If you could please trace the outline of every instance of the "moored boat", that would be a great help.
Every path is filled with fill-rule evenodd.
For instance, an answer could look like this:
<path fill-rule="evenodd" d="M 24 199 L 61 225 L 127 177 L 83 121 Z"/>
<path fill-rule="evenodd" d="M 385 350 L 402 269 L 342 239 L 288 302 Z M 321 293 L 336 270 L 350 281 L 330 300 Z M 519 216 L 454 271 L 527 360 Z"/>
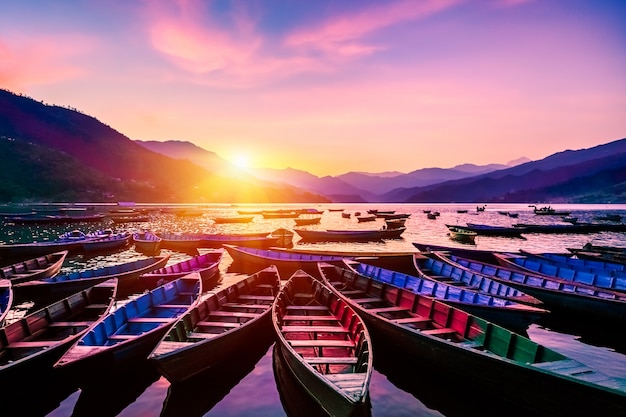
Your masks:
<path fill-rule="evenodd" d="M 387 229 L 361 230 L 357 229 L 351 230 L 317 230 L 295 229 L 293 230 L 305 241 L 377 241 L 385 239 L 399 238 L 406 228 L 399 228 L 397 229 Z"/>
<path fill-rule="evenodd" d="M 251 247 L 266 248 L 273 246 L 278 245 L 281 238 L 280 236 L 268 235 L 268 233 L 261 233 L 257 234 L 205 234 L 200 237 L 200 247 L 207 248 L 219 248 L 226 244 Z"/>
<path fill-rule="evenodd" d="M 467 223 L 467 226 L 456 226 L 464 229 L 476 232 L 478 235 L 491 236 L 513 237 L 522 238 L 522 234 L 524 231 L 524 229 L 520 227 L 519 228 L 513 227 L 499 226 L 480 224 L 471 223 Z"/>
<path fill-rule="evenodd" d="M 149 231 L 142 232 L 133 234 L 133 241 L 135 245 L 135 250 L 139 252 L 151 254 L 155 254 L 159 252 L 162 238 L 153 233 Z"/>
<path fill-rule="evenodd" d="M 294 221 L 297 226 L 311 225 L 315 224 L 319 224 L 321 221 L 321 216 L 315 216 L 311 217 L 302 217 L 294 218 Z"/>
<path fill-rule="evenodd" d="M 220 224 L 241 223 L 249 223 L 253 220 L 255 216 L 229 216 L 227 217 L 216 217 L 212 219 L 216 224 Z"/>
<path fill-rule="evenodd" d="M 169 255 L 165 256 L 153 257 L 116 265 L 70 273 L 24 282 L 14 285 L 15 296 L 18 301 L 30 300 L 38 304 L 44 304 L 67 296 L 71 294 L 112 278 L 117 278 L 119 282 L 118 296 L 122 297 L 127 295 L 135 282 L 140 275 L 161 267 L 168 261 Z"/>
<path fill-rule="evenodd" d="M 45 278 L 53 276 L 59 272 L 68 253 L 66 250 L 45 255 L 6 266 L 0 268 L 0 278 L 9 279 L 14 285 L 26 281 Z"/>
<path fill-rule="evenodd" d="M 11 282 L 7 279 L 0 279 L 0 326 L 2 326 L 7 315 L 13 304 L 13 292 Z"/>
<path fill-rule="evenodd" d="M 165 377 L 172 383 L 180 383 L 196 375 L 230 360 L 237 360 L 238 355 L 245 355 L 248 348 L 271 331 L 271 309 L 274 299 L 280 288 L 280 277 L 275 267 L 268 267 L 228 287 L 223 289 L 203 300 L 178 321 L 159 343 L 148 357 Z"/>
<path fill-rule="evenodd" d="M 184 252 L 188 253 L 197 251 L 198 248 L 202 246 L 202 242 L 203 234 L 181 233 L 159 233 L 157 234 L 161 239 L 161 248 Z"/>
<path fill-rule="evenodd" d="M 129 245 L 132 238 L 131 232 L 120 232 L 111 234 L 105 237 L 85 240 L 82 244 L 82 247 L 85 252 L 96 252 L 111 251 L 124 248 Z"/>
<path fill-rule="evenodd" d="M 202 291 L 202 284 L 198 273 L 193 273 L 156 288 L 133 299 L 100 319 L 69 348 L 54 366 L 77 380 L 80 385 L 89 385 L 91 379 L 95 378 L 99 375 L 115 373 L 134 363 L 145 360 L 151 351 L 177 320 L 189 311 L 197 302 Z"/>
<path fill-rule="evenodd" d="M 626 380 L 610 377 L 556 351 L 538 344 L 523 336 L 439 301 L 385 284 L 370 288 L 361 281 L 354 282 L 344 275 L 342 267 L 320 264 L 320 271 L 325 283 L 363 318 L 372 334 L 375 348 L 391 346 L 403 356 L 407 366 L 411 363 L 434 369 L 465 385 L 487 390 L 492 395 L 502 395 L 533 403 L 541 397 L 542 409 L 557 415 L 580 415 L 580 410 L 592 410 L 599 415 L 619 416 L 626 412 Z M 545 395 L 546 387 L 550 387 L 550 395 Z"/>
<path fill-rule="evenodd" d="M 41 378 L 51 371 L 54 364 L 68 348 L 105 314 L 110 310 L 113 304 L 116 292 L 117 280 L 111 279 L 70 296 L 29 314 L 12 323 L 0 328 L 0 389 L 5 393 L 10 390 L 22 390 L 31 382 L 34 374 Z"/>
<path fill-rule="evenodd" d="M 361 262 L 344 260 L 341 266 L 353 274 L 347 279 L 365 281 L 369 279 L 376 282 L 367 283 L 368 286 L 375 286 L 384 283 L 399 287 L 421 295 L 431 297 L 463 310 L 511 330 L 519 332 L 525 331 L 529 325 L 537 321 L 548 313 L 547 310 L 479 292 L 469 287 L 461 287 L 429 279 L 426 275 L 419 276 L 402 273 Z M 342 275 L 350 275 L 350 273 L 343 270 Z"/>
<path fill-rule="evenodd" d="M 142 288 L 154 288 L 163 284 L 174 280 L 193 272 L 198 272 L 203 282 L 203 287 L 205 291 L 210 289 L 216 285 L 219 280 L 219 266 L 224 252 L 223 249 L 217 249 L 190 258 L 174 264 L 156 269 L 139 276 L 139 280 Z"/>
<path fill-rule="evenodd" d="M 534 214 L 539 215 L 545 215 L 564 216 L 568 216 L 572 213 L 570 211 L 558 210 L 555 209 L 550 206 L 546 206 L 539 208 L 536 206 L 532 205 L 529 207 L 533 207 L 533 210 Z"/>
<path fill-rule="evenodd" d="M 449 231 L 449 235 L 451 239 L 462 242 L 471 243 L 471 244 L 475 243 L 475 239 L 478 234 L 477 232 L 461 227 L 456 226 L 452 225 L 446 225 Z"/>
<path fill-rule="evenodd" d="M 347 303 L 334 294 L 328 287 L 304 272 L 300 271 L 293 274 L 278 295 L 272 307 L 272 321 L 277 338 L 277 345 L 288 369 L 298 382 L 330 416 L 349 416 L 367 403 L 369 384 L 373 367 L 370 336 L 363 322 Z"/>

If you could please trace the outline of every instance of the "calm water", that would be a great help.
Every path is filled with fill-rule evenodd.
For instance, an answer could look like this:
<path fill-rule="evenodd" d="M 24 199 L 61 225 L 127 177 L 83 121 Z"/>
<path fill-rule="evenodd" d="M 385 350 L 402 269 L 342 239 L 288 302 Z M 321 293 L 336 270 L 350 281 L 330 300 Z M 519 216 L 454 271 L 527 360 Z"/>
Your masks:
<path fill-rule="evenodd" d="M 33 374 L 37 394 L 29 402 L 9 401 L 9 415 L 87 416 L 255 416 L 318 415 L 309 399 L 281 371 L 273 355 L 273 345 L 269 341 L 262 349 L 243 358 L 239 366 L 227 366 L 205 375 L 191 386 L 172 386 L 152 368 L 142 365 L 112 380 L 103 377 L 99 388 L 83 391 L 73 387 L 71 381 L 41 381 Z M 269 205 L 261 207 L 267 209 L 292 207 L 324 209 L 341 208 L 350 213 L 374 208 L 412 214 L 406 223 L 407 228 L 402 239 L 378 243 L 299 244 L 297 234 L 294 238 L 295 247 L 372 251 L 414 251 L 411 241 L 483 249 L 515 251 L 521 249 L 539 252 L 565 252 L 567 247 L 579 247 L 588 242 L 626 247 L 626 234 L 604 233 L 581 235 L 553 235 L 527 234 L 525 239 L 478 236 L 475 247 L 449 241 L 445 224 L 477 223 L 508 226 L 514 223 L 558 223 L 559 217 L 535 216 L 527 205 L 488 205 L 485 212 L 477 213 L 474 205 L 365 205 L 337 204 L 311 206 L 293 205 Z M 484 416 L 499 413 L 486 410 L 486 401 L 493 402 L 487 393 L 470 393 L 466 401 L 458 393 L 469 390 L 462 381 L 447 381 L 444 376 L 415 370 L 409 372 L 397 358 L 384 356 L 376 359 L 370 390 L 372 416 Z M 172 214 L 152 213 L 150 223 L 115 225 L 111 223 L 89 224 L 61 228 L 13 226 L 2 226 L 0 240 L 7 242 L 25 241 L 33 237 L 39 240 L 54 238 L 61 232 L 76 228 L 86 231 L 107 227 L 130 230 L 147 228 L 158 231 L 203 232 L 234 232 L 271 231 L 282 227 L 293 230 L 293 219 L 264 220 L 259 214 L 251 224 L 215 225 L 210 218 L 236 214 L 236 210 L 249 211 L 261 208 L 254 206 L 222 206 L 206 207 L 204 216 L 185 218 Z M 567 323 L 532 325 L 527 332 L 531 339 L 610 375 L 626 378 L 626 355 L 615 339 L 591 333 Z M 64 271 L 92 268 L 144 258 L 131 248 L 123 252 L 86 259 L 79 256 L 66 261 Z M 339 213 L 325 210 L 321 224 L 312 227 L 322 229 L 370 229 L 382 227 L 383 220 L 359 224 L 355 218 L 345 219 Z M 552 205 L 557 209 L 567 209 L 581 221 L 590 221 L 596 215 L 611 213 L 626 215 L 626 206 L 606 205 Z M 220 267 L 224 279 L 219 289 L 241 279 L 242 275 L 229 271 L 232 261 L 226 253 Z M 541 415 L 541 411 L 525 409 L 533 406 L 530 399 L 528 404 L 516 405 L 518 414 Z M 186 254 L 162 250 L 162 254 L 171 253 L 170 264 L 188 258 Z M 438 220 L 429 220 L 424 213 L 425 209 L 442 212 Z M 498 211 L 519 212 L 519 218 L 504 217 Z M 472 405 L 471 397 L 479 397 L 481 405 Z M 504 407 L 508 399 L 499 399 Z M 469 213 L 457 213 L 466 208 Z"/>

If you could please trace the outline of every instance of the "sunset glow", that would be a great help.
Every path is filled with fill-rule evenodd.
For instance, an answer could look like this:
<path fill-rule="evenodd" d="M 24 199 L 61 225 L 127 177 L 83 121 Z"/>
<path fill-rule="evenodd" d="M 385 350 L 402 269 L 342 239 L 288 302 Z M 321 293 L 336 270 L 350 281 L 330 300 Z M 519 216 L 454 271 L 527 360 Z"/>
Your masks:
<path fill-rule="evenodd" d="M 0 6 L 0 86 L 43 102 L 76 108 L 93 116 L 134 140 L 187 140 L 240 166 L 302 169 L 319 176 L 340 174 L 350 171 L 410 171 L 427 167 L 448 167 L 467 162 L 478 164 L 505 163 L 523 156 L 536 160 L 566 149 L 586 148 L 626 137 L 626 40 L 623 17 L 626 13 L 626 2 L 585 0 L 413 0 L 341 2 L 231 1 L 209 2 L 199 0 L 119 2 L 94 1 L 86 2 L 8 2 Z M 235 154 L 244 148 L 248 156 Z"/>

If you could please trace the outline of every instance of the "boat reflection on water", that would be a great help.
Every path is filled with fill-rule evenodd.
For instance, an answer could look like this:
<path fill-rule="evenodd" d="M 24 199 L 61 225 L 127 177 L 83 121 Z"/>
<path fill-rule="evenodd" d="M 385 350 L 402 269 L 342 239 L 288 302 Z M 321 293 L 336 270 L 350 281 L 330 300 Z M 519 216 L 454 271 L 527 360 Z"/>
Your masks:
<path fill-rule="evenodd" d="M 407 361 L 405 355 L 388 346 L 383 348 L 375 345 L 374 356 L 374 368 L 383 375 L 396 387 L 410 394 L 431 410 L 437 410 L 447 417 L 499 417 L 506 415 L 545 417 L 558 415 L 545 412 L 542 408 L 541 404 L 533 405 L 533 399 L 524 398 L 518 399 L 503 395 L 475 383 L 470 376 L 463 380 L 451 377 L 431 367 L 416 363 Z"/>
<path fill-rule="evenodd" d="M 47 415 L 54 410 L 69 396 L 78 389 L 77 385 L 54 370 L 42 371 L 36 374 L 31 374 L 33 381 L 45 381 L 45 386 L 41 386 L 37 391 L 36 396 L 33 396 L 33 390 L 21 385 L 10 388 L 2 392 L 3 411 L 0 415 L 16 415 L 34 417 Z"/>
<path fill-rule="evenodd" d="M 121 411 L 134 402 L 150 386 L 160 378 L 160 374 L 152 364 L 145 362 L 139 364 L 102 378 L 90 380 L 88 384 L 83 387 L 73 410 L 72 417 L 90 416 L 111 417 L 119 415 Z"/>
<path fill-rule="evenodd" d="M 203 416 L 217 404 L 254 369 L 256 365 L 269 349 L 273 342 L 273 337 L 269 337 L 259 343 L 251 344 L 250 349 L 246 351 L 246 355 L 241 357 L 234 363 L 229 362 L 209 369 L 188 379 L 182 383 L 170 385 L 160 416 L 165 417 L 184 417 Z"/>
<path fill-rule="evenodd" d="M 283 358 L 279 347 L 275 345 L 272 353 L 272 357 L 274 376 L 278 389 L 280 400 L 286 413 L 290 417 L 328 417 L 329 415 L 301 386 L 297 379 L 293 375 L 289 369 Z M 369 398 L 363 407 L 356 408 L 354 413 L 347 417 L 371 417 L 371 406 Z"/>

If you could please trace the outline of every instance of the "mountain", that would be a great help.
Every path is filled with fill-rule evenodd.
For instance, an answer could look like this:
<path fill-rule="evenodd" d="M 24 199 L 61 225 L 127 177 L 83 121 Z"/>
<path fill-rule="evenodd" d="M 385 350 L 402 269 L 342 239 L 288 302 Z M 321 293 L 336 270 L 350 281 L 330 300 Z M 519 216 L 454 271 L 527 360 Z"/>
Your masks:
<path fill-rule="evenodd" d="M 527 162 L 521 165 L 476 176 L 423 187 L 407 188 L 394 190 L 383 197 L 384 201 L 403 202 L 533 202 L 538 201 L 569 202 L 626 202 L 623 192 L 624 182 L 620 173 L 626 171 L 626 139 L 622 139 L 587 149 L 563 151 L 538 161 Z"/>
<path fill-rule="evenodd" d="M 234 170 L 232 165 L 227 161 L 220 157 L 215 153 L 204 149 L 188 141 L 171 140 L 167 141 L 149 141 L 135 140 L 134 142 L 151 151 L 176 159 L 183 160 L 187 160 L 197 165 L 202 167 L 208 172 L 214 174 L 228 173 Z"/>
<path fill-rule="evenodd" d="M 5 163 L 0 165 L 0 176 L 6 183 L 2 189 L 4 201 L 15 201 L 64 198 L 63 195 L 74 195 L 94 201 L 106 201 L 131 200 L 141 202 L 327 202 L 325 198 L 306 191 L 272 185 L 259 186 L 256 180 L 248 181 L 244 178 L 232 178 L 214 174 L 191 162 L 172 158 L 149 150 L 94 118 L 73 109 L 50 105 L 4 90 L 0 90 L 0 136 L 4 141 L 3 156 L 5 160 L 19 160 L 24 162 L 24 167 L 18 167 Z M 33 173 L 46 172 L 47 176 L 43 179 L 35 174 L 18 177 L 26 169 Z M 59 189 L 67 191 L 60 194 Z"/>

